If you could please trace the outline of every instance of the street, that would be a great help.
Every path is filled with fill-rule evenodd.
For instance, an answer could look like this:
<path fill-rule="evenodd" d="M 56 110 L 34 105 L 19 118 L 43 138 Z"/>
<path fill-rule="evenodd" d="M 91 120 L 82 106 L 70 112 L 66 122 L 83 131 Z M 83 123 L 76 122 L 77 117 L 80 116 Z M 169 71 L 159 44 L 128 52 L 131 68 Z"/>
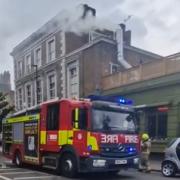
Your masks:
<path fill-rule="evenodd" d="M 56 175 L 53 171 L 48 170 L 44 169 L 31 168 L 27 167 L 26 168 L 22 168 L 10 167 L 12 168 L 0 169 L 0 180 L 25 180 L 27 179 L 31 180 L 36 179 L 41 180 L 45 179 L 50 180 L 55 180 L 60 179 L 62 180 L 69 179 L 64 177 Z M 156 179 L 160 180 L 164 180 L 166 178 L 162 176 L 160 172 L 144 173 L 137 172 L 136 170 L 129 170 L 127 171 L 121 171 L 119 174 L 115 175 L 110 175 L 106 173 L 102 173 L 86 174 L 81 174 L 75 179 L 80 180 L 91 179 L 95 180 L 106 179 L 116 180 L 120 179 L 135 180 L 145 180 L 143 179 L 149 180 Z M 175 179 L 179 179 L 180 176 L 177 176 L 173 178 L 167 178 L 168 180 Z"/>

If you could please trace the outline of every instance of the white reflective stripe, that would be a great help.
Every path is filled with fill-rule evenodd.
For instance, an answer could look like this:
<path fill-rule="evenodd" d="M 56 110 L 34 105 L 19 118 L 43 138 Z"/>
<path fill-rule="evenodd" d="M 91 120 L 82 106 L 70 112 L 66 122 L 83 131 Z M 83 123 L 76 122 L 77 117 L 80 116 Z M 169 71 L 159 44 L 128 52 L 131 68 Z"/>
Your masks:
<path fill-rule="evenodd" d="M 37 176 L 39 177 L 36 176 L 34 177 L 21 177 L 13 178 L 13 180 L 17 180 L 26 179 L 38 179 L 43 178 L 41 179 L 47 178 L 51 178 L 55 176 Z"/>
<path fill-rule="evenodd" d="M 9 174 L 7 175 L 12 174 L 28 174 L 36 172 L 34 171 L 24 171 L 26 172 L 20 171 L 22 172 L 9 172 L 1 173 L 1 175 L 4 175 Z"/>
<path fill-rule="evenodd" d="M 7 167 L 9 168 L 4 168 L 0 169 L 0 171 L 16 171 L 21 169 L 17 168 L 11 168 Z"/>

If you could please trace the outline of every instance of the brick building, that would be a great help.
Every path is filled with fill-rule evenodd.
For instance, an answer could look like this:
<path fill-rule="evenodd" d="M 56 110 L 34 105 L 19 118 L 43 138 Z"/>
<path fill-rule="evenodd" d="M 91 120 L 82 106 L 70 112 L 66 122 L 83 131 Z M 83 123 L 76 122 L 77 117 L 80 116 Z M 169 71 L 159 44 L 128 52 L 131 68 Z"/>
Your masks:
<path fill-rule="evenodd" d="M 161 56 L 143 50 L 132 46 L 131 43 L 131 32 L 126 30 L 124 25 L 118 28 L 117 32 L 106 30 L 93 30 L 79 35 L 72 32 L 68 32 L 63 30 L 57 20 L 57 16 L 56 16 L 42 27 L 27 38 L 14 48 L 11 54 L 14 60 L 16 100 L 16 107 L 17 111 L 34 106 L 44 101 L 56 98 L 67 97 L 84 97 L 93 93 L 100 93 L 102 88 L 102 77 L 118 71 L 123 71 L 134 66 L 136 66 L 140 63 L 145 63 L 159 59 Z M 86 21 L 86 11 L 92 11 L 92 16 L 95 16 L 96 10 L 86 5 L 81 18 Z"/>

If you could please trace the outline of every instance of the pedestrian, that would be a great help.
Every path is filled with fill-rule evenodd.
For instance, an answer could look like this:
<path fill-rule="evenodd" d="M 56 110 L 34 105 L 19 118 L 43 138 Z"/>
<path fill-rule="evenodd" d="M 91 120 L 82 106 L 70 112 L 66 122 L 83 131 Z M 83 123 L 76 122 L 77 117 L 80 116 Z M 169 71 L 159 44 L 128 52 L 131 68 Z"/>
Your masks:
<path fill-rule="evenodd" d="M 151 172 L 150 164 L 149 159 L 149 157 L 151 149 L 151 141 L 148 134 L 147 133 L 143 133 L 141 139 L 141 151 L 140 158 L 139 167 L 139 171 Z"/>

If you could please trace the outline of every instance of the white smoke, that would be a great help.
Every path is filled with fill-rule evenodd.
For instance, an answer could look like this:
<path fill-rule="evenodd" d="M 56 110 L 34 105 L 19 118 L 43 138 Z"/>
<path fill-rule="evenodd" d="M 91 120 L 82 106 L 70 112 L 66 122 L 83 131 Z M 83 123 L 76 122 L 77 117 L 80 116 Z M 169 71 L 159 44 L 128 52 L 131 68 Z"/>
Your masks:
<path fill-rule="evenodd" d="M 68 10 L 64 10 L 59 13 L 56 17 L 56 22 L 60 28 L 66 32 L 72 32 L 78 34 L 88 33 L 90 31 L 97 29 L 102 30 L 106 29 L 111 30 L 115 30 L 117 26 L 117 25 L 108 20 L 104 17 L 100 18 L 94 17 L 90 10 L 88 11 L 85 18 L 82 18 L 84 11 L 83 5 L 79 5 L 79 6 L 73 9 Z"/>

